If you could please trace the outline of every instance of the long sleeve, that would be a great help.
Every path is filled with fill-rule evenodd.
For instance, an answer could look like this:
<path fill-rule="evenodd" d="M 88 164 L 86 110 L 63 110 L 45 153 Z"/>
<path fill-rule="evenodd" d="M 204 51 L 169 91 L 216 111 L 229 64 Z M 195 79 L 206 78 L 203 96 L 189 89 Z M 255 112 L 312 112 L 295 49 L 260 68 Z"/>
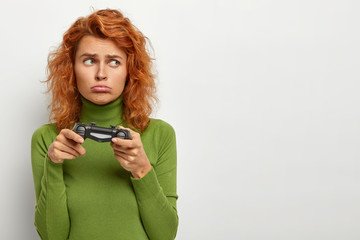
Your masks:
<path fill-rule="evenodd" d="M 69 216 L 67 207 L 66 192 L 63 176 L 63 163 L 57 164 L 52 162 L 47 156 L 47 151 L 52 139 L 55 137 L 50 125 L 45 125 L 35 131 L 32 137 L 31 146 L 31 158 L 34 182 L 36 200 L 35 215 L 35 225 L 39 235 L 42 240 L 66 240 L 69 234 L 70 224 Z"/>
<path fill-rule="evenodd" d="M 137 200 L 142 221 L 149 239 L 153 240 L 167 240 L 174 239 L 177 232 L 178 222 L 178 218 L 176 206 L 176 201 L 178 197 L 176 191 L 176 178 L 177 160 L 176 139 L 174 129 L 164 121 L 160 128 L 162 129 L 157 137 L 160 141 L 159 146 L 157 163 L 153 167 L 143 178 L 139 179 L 131 178 Z"/>

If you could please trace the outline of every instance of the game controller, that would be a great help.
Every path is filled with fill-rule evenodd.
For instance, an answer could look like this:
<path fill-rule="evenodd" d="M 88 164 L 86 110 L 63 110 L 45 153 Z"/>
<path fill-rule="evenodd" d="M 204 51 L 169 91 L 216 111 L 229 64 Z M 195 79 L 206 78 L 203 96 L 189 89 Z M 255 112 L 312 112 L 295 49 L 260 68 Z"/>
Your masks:
<path fill-rule="evenodd" d="M 110 142 L 112 138 L 117 137 L 123 139 L 132 139 L 130 132 L 126 129 L 116 129 L 116 125 L 111 125 L 110 124 L 111 128 L 108 128 L 95 126 L 96 124 L 95 122 L 91 122 L 91 126 L 83 123 L 75 123 L 75 124 L 72 130 L 78 134 L 84 139 L 89 138 L 94 140 L 98 142 Z"/>

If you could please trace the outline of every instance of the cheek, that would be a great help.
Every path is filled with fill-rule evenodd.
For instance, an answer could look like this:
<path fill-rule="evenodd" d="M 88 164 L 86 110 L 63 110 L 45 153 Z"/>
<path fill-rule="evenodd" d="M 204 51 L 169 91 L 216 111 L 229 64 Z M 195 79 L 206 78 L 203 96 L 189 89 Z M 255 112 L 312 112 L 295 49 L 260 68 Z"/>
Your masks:
<path fill-rule="evenodd" d="M 87 73 L 84 69 L 77 67 L 76 66 L 74 70 L 76 82 L 78 88 L 80 89 L 81 87 L 86 85 L 86 79 L 88 78 Z"/>
<path fill-rule="evenodd" d="M 79 72 L 79 67 L 77 67 L 76 63 L 74 67 L 74 72 L 77 85 L 79 84 L 80 76 L 81 74 Z"/>
<path fill-rule="evenodd" d="M 80 69 L 75 69 L 74 74 L 75 72 L 75 78 L 77 89 L 82 96 L 86 96 L 88 94 L 88 90 L 86 79 L 85 72 Z"/>
<path fill-rule="evenodd" d="M 121 74 L 121 78 L 122 80 L 121 81 L 125 83 L 126 79 L 127 79 L 128 73 L 126 68 L 125 66 L 122 70 Z"/>
<path fill-rule="evenodd" d="M 126 67 L 125 69 L 121 69 L 121 71 L 116 71 L 115 76 L 114 74 L 114 78 L 116 79 L 116 84 L 122 86 L 125 84 L 127 76 L 127 72 Z"/>

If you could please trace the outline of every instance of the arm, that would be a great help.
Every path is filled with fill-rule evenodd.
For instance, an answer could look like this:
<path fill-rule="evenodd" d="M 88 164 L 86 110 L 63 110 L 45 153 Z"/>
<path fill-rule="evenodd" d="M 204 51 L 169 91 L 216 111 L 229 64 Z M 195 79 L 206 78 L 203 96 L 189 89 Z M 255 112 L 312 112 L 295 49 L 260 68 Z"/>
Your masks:
<path fill-rule="evenodd" d="M 63 178 L 63 170 L 62 163 L 53 163 L 47 156 L 48 145 L 52 142 L 47 141 L 50 136 L 54 135 L 48 126 L 43 126 L 34 132 L 31 143 L 31 157 L 33 174 L 36 200 L 35 217 L 35 225 L 39 235 L 42 240 L 66 240 L 69 234 L 70 224 L 66 199 L 66 190 Z"/>
<path fill-rule="evenodd" d="M 150 239 L 163 240 L 175 239 L 178 225 L 178 218 L 176 206 L 176 201 L 178 197 L 176 193 L 176 168 L 177 160 L 176 139 L 174 130 L 170 125 L 166 124 L 161 126 L 161 132 L 158 139 L 161 141 L 158 154 L 158 159 L 156 164 L 144 177 L 137 179 L 132 177 L 131 179 L 136 196 L 141 216 L 146 232 Z"/>

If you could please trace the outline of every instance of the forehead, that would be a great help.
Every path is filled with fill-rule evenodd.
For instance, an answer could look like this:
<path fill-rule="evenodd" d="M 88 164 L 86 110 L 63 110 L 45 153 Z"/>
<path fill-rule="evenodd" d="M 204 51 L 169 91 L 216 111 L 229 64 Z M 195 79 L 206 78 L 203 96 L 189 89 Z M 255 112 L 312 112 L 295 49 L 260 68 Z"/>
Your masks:
<path fill-rule="evenodd" d="M 100 56 L 111 55 L 119 55 L 123 57 L 126 57 L 126 53 L 120 48 L 115 44 L 115 42 L 109 39 L 104 39 L 89 35 L 85 35 L 79 42 L 77 50 L 76 55 L 80 55 L 86 53 L 92 54 L 96 54 Z"/>

